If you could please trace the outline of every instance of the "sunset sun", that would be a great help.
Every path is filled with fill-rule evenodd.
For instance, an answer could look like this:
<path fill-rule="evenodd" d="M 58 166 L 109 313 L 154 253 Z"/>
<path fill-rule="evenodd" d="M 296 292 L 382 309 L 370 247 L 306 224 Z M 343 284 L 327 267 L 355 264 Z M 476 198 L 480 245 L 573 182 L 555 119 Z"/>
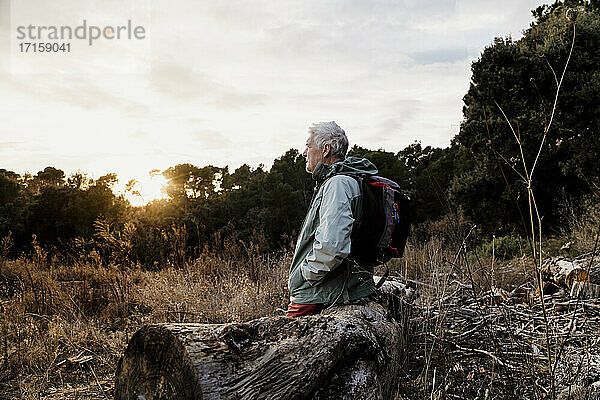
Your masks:
<path fill-rule="evenodd" d="M 154 200 L 166 198 L 165 187 L 167 186 L 168 182 L 158 170 L 152 170 L 146 175 L 128 181 L 123 187 L 122 192 L 127 200 L 134 206 L 143 206 L 153 201 Z"/>

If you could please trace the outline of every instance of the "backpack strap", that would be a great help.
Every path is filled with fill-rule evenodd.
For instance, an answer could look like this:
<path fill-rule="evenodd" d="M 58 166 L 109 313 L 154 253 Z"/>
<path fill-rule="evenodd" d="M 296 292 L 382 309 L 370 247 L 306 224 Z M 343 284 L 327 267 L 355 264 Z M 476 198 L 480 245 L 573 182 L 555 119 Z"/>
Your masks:
<path fill-rule="evenodd" d="M 339 173 L 335 175 L 341 175 L 348 176 L 353 178 L 357 181 L 361 195 L 363 194 L 363 181 L 364 175 L 348 173 Z M 359 231 L 362 224 L 365 218 L 361 218 L 353 229 L 351 235 L 353 239 Z"/>

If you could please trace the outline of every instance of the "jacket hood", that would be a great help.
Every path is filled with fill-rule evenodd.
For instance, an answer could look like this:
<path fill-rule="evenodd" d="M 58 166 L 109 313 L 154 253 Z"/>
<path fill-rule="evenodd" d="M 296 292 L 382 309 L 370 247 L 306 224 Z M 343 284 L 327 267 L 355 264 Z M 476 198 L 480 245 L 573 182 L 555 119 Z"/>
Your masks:
<path fill-rule="evenodd" d="M 365 158 L 351 157 L 347 157 L 345 160 L 329 165 L 319 162 L 316 166 L 312 174 L 314 180 L 320 181 L 341 173 L 346 174 L 360 174 L 375 175 L 379 172 L 375 165 Z"/>

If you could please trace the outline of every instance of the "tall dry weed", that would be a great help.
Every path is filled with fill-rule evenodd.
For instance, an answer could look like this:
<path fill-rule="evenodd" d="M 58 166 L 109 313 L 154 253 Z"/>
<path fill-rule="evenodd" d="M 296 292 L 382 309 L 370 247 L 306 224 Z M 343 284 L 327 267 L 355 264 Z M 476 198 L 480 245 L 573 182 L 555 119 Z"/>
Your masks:
<path fill-rule="evenodd" d="M 201 254 L 196 260 L 156 271 L 149 271 L 134 267 L 130 268 L 104 261 L 94 262 L 94 257 L 82 257 L 71 265 L 47 258 L 42 249 L 34 249 L 30 256 L 11 261 L 3 258 L 0 273 L 0 287 L 14 286 L 14 290 L 0 290 L 0 397 L 31 399 L 38 399 L 52 387 L 95 381 L 97 375 L 111 381 L 116 364 L 131 335 L 144 324 L 164 322 L 219 322 L 242 321 L 269 315 L 280 314 L 287 304 L 286 292 L 290 253 L 260 254 L 252 247 L 247 249 L 246 256 L 237 259 L 231 254 L 214 251 Z M 68 360 L 76 356 L 86 361 L 80 364 Z"/>

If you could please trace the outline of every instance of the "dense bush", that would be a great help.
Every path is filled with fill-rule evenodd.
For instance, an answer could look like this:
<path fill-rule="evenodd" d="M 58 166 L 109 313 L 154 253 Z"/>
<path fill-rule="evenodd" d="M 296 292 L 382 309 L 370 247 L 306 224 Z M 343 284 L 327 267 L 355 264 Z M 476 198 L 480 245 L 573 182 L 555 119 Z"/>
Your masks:
<path fill-rule="evenodd" d="M 490 257 L 494 256 L 497 259 L 508 260 L 517 257 L 530 254 L 530 243 L 525 239 L 515 235 L 509 235 L 496 238 L 481 244 L 477 250 L 478 253 L 486 257 Z"/>

